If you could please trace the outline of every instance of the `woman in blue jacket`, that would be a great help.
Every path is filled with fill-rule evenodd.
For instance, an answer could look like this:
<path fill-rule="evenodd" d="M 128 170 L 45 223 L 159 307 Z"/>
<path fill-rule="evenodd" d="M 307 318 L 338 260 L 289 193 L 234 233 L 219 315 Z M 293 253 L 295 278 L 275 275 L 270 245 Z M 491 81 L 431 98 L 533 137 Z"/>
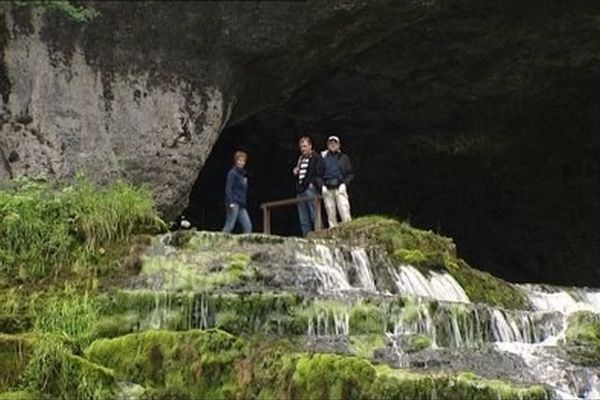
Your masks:
<path fill-rule="evenodd" d="M 222 231 L 230 234 L 233 230 L 237 221 L 241 224 L 242 229 L 244 233 L 249 233 L 253 230 L 250 218 L 246 208 L 248 181 L 247 174 L 244 168 L 247 161 L 247 153 L 243 151 L 236 151 L 234 155 L 234 165 L 227 176 L 225 195 L 226 213 L 226 221 Z"/>

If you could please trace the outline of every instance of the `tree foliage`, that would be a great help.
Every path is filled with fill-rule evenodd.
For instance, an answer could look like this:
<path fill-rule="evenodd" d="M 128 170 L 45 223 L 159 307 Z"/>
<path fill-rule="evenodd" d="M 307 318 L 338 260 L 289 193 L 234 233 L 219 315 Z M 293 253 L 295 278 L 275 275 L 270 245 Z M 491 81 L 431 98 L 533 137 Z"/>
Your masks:
<path fill-rule="evenodd" d="M 11 0 L 11 3 L 17 6 L 25 6 L 30 5 L 60 12 L 66 15 L 71 20 L 81 23 L 89 21 L 99 15 L 98 11 L 92 7 L 84 5 L 77 4 L 72 1 L 68 0 Z"/>

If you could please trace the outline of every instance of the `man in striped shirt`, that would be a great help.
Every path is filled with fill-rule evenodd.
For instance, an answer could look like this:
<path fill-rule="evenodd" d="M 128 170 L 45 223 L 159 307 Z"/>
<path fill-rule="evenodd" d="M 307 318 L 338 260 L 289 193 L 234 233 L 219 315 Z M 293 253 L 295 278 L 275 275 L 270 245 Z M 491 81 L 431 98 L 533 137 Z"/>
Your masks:
<path fill-rule="evenodd" d="M 322 181 L 324 170 L 322 158 L 317 152 L 313 151 L 312 145 L 312 141 L 308 136 L 303 136 L 299 141 L 300 156 L 296 166 L 293 170 L 293 174 L 297 177 L 296 183 L 297 195 L 298 198 L 315 197 L 319 193 Z M 310 231 L 314 229 L 315 213 L 315 203 L 312 201 L 305 201 L 297 204 L 299 218 L 302 235 L 306 236 Z"/>

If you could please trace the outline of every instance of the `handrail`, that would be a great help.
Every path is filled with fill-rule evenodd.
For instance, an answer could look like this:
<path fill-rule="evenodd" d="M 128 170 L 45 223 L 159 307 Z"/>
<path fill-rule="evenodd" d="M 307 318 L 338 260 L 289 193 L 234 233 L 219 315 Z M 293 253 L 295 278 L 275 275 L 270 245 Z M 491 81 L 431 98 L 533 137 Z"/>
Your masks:
<path fill-rule="evenodd" d="M 266 235 L 271 233 L 271 209 L 287 206 L 295 205 L 300 203 L 314 201 L 315 203 L 315 231 L 323 229 L 321 210 L 321 196 L 317 195 L 318 196 L 291 198 L 262 203 L 260 207 L 263 211 L 263 231 Z"/>

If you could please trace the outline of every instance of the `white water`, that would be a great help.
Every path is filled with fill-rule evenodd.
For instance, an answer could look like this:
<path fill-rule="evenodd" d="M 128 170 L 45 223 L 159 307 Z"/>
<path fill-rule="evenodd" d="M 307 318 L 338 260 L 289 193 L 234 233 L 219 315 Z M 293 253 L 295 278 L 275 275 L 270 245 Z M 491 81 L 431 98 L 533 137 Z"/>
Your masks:
<path fill-rule="evenodd" d="M 558 399 L 600 399 L 600 383 L 596 372 L 590 368 L 574 365 L 557 356 L 558 347 L 564 339 L 569 315 L 578 311 L 588 311 L 600 313 L 600 292 L 596 290 L 576 289 L 545 288 L 537 285 L 518 285 L 521 289 L 525 291 L 531 303 L 536 310 L 543 311 L 552 311 L 560 314 L 562 329 L 556 329 L 542 341 L 528 342 L 523 340 L 499 341 L 495 345 L 500 350 L 518 355 L 522 358 L 540 381 L 552 387 Z M 522 339 L 513 334 L 513 339 Z"/>
<path fill-rule="evenodd" d="M 333 250 L 326 246 L 318 244 L 314 247 L 314 252 L 310 253 L 300 251 L 296 252 L 296 262 L 299 268 L 307 268 L 313 271 L 321 285 L 320 291 L 323 293 L 351 290 L 352 288 L 348 281 L 348 278 L 342 266 L 345 264 L 342 253 L 338 250 Z"/>
<path fill-rule="evenodd" d="M 560 357 L 559 347 L 565 335 L 567 318 L 571 313 L 583 310 L 600 313 L 600 291 L 591 289 L 555 288 L 536 285 L 517 285 L 527 296 L 534 309 L 529 312 L 504 310 L 491 307 L 472 304 L 462 287 L 446 272 L 429 271 L 425 274 L 413 266 L 403 265 L 382 272 L 388 273 L 402 296 L 417 296 L 416 303 L 396 309 L 397 315 L 389 318 L 393 325 L 384 332 L 389 338 L 392 348 L 401 356 L 405 356 L 396 339 L 416 334 L 427 335 L 432 341 L 434 349 L 444 347 L 476 349 L 490 342 L 499 351 L 517 355 L 523 359 L 538 382 L 546 384 L 553 388 L 558 398 L 600 399 L 600 384 L 597 374 L 593 369 L 577 366 Z M 294 268 L 298 268 L 299 276 L 311 276 L 312 281 L 318 283 L 317 289 L 320 294 L 343 296 L 345 292 L 364 292 L 388 295 L 385 290 L 377 286 L 374 276 L 380 281 L 382 271 L 374 271 L 374 266 L 365 250 L 360 248 L 338 249 L 319 244 L 297 248 L 294 254 Z M 346 336 L 351 334 L 349 313 L 343 309 L 319 311 L 308 319 L 308 334 L 316 336 Z M 170 317 L 169 312 L 172 306 L 168 297 L 163 298 L 157 295 L 155 310 L 149 314 L 149 325 L 156 328 L 166 325 Z M 207 305 L 202 300 L 194 302 L 193 319 L 200 329 L 210 327 Z M 431 300 L 436 300 L 436 307 L 430 307 Z M 376 268 L 384 268 L 379 263 Z M 297 284 L 302 285 L 300 278 Z"/>
<path fill-rule="evenodd" d="M 374 280 L 372 274 L 369 261 L 368 256 L 365 250 L 359 248 L 351 251 L 352 259 L 353 262 L 356 267 L 357 274 L 360 281 L 364 289 L 371 292 L 375 292 L 376 288 Z"/>
<path fill-rule="evenodd" d="M 429 278 L 425 277 L 419 270 L 412 266 L 408 265 L 402 265 L 396 274 L 396 284 L 400 293 L 419 296 L 444 301 L 469 303 L 469 299 L 463 289 L 449 273 L 439 273 L 431 270 Z"/>

